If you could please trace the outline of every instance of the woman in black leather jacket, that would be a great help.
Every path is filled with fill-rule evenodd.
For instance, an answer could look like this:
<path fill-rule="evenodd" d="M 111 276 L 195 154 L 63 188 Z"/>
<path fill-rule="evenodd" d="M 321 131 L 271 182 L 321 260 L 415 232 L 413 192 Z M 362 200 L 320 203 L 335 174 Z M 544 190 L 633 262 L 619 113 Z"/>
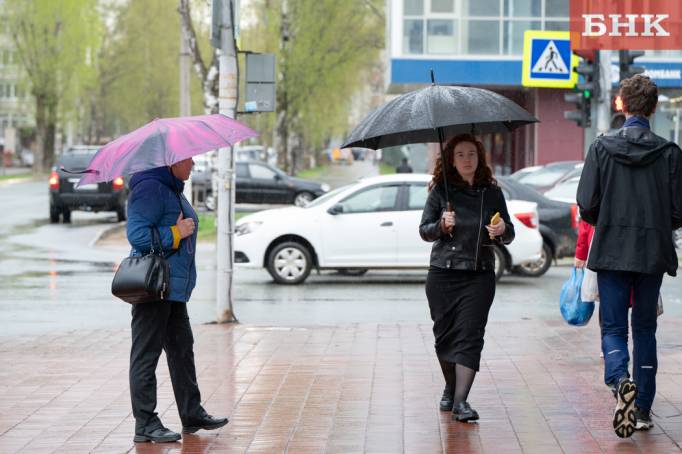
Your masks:
<path fill-rule="evenodd" d="M 504 197 L 486 163 L 484 146 L 473 135 L 460 135 L 447 142 L 444 151 L 446 163 L 449 201 L 454 209 L 448 212 L 440 158 L 436 161 L 434 175 L 429 187 L 430 191 L 419 227 L 420 235 L 425 241 L 434 242 L 426 284 L 426 291 L 431 317 L 434 322 L 435 348 L 446 383 L 440 405 L 442 411 L 453 411 L 452 419 L 465 422 L 478 419 L 478 413 L 469 406 L 467 398 L 479 367 L 486 323 L 495 292 L 494 256 L 490 246 L 495 242 L 510 243 L 514 237 L 514 229 L 508 214 Z M 501 221 L 494 225 L 489 224 L 495 213 L 501 214 Z"/>

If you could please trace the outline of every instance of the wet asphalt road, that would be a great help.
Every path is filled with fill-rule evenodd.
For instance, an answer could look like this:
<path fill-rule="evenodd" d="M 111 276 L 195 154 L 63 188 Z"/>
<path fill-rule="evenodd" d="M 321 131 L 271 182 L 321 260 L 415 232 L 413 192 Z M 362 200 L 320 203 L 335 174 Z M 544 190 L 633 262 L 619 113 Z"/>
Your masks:
<path fill-rule="evenodd" d="M 0 335 L 27 335 L 79 329 L 122 328 L 129 324 L 130 306 L 110 296 L 110 284 L 115 265 L 128 253 L 128 244 L 118 243 L 95 247 L 94 240 L 117 222 L 113 213 L 74 213 L 72 225 L 49 224 L 47 190 L 45 181 L 0 185 L 0 203 L 4 213 L 0 222 Z M 282 286 L 274 284 L 265 271 L 238 269 L 235 274 L 235 313 L 241 322 L 250 324 L 289 325 L 364 323 L 428 323 L 429 317 L 424 290 L 425 271 L 404 272 L 372 271 L 361 277 L 342 276 L 334 273 L 312 274 L 303 286 Z M 499 284 L 491 315 L 491 320 L 559 319 L 558 297 L 561 286 L 570 273 L 570 266 L 552 267 L 543 278 L 531 279 L 505 275 Z M 197 258 L 198 282 L 188 309 L 193 323 L 206 323 L 215 320 L 215 246 L 209 243 L 199 245 Z M 677 317 L 682 313 L 682 279 L 666 277 L 662 292 L 667 315 Z"/>

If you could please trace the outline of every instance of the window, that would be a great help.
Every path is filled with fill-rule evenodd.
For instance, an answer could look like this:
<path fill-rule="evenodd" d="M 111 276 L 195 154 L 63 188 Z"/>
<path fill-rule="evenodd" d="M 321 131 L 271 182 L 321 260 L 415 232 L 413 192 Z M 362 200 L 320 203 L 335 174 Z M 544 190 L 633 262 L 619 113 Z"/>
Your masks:
<path fill-rule="evenodd" d="M 455 28 L 454 21 L 450 20 L 428 20 L 427 25 L 428 34 L 427 35 L 427 53 L 432 54 L 455 53 L 457 49 L 456 50 Z"/>
<path fill-rule="evenodd" d="M 404 0 L 404 15 L 423 15 L 424 11 L 423 0 Z"/>
<path fill-rule="evenodd" d="M 436 13 L 454 13 L 454 0 L 431 0 L 431 12 Z"/>
<path fill-rule="evenodd" d="M 541 14 L 541 0 L 504 0 L 504 11 L 505 16 L 518 17 L 539 17 Z"/>
<path fill-rule="evenodd" d="M 244 164 L 239 164 L 239 162 L 236 166 L 236 177 L 244 178 L 248 178 L 249 176 L 248 169 L 246 165 Z"/>
<path fill-rule="evenodd" d="M 500 4 L 499 0 L 462 0 L 463 4 L 463 11 L 465 16 L 500 16 Z"/>
<path fill-rule="evenodd" d="M 255 164 L 249 164 L 249 170 L 252 178 L 257 179 L 261 179 L 274 180 L 276 173 L 272 170 L 264 166 Z"/>
<path fill-rule="evenodd" d="M 377 186 L 362 190 L 352 195 L 348 198 L 341 202 L 343 209 L 343 213 L 356 213 L 369 212 L 394 211 L 399 187 L 400 186 Z"/>
<path fill-rule="evenodd" d="M 426 184 L 409 184 L 408 201 L 408 210 L 422 210 L 425 206 L 428 195 L 428 189 Z"/>
<path fill-rule="evenodd" d="M 546 21 L 545 24 L 545 30 L 554 31 L 569 31 L 570 27 L 570 23 L 567 21 Z"/>
<path fill-rule="evenodd" d="M 541 25 L 540 21 L 509 20 L 504 22 L 504 45 L 504 53 L 510 55 L 523 55 L 524 45 L 524 32 L 527 30 L 541 30 Z"/>
<path fill-rule="evenodd" d="M 474 54 L 499 54 L 499 21 L 475 20 L 471 20 L 466 23 L 466 27 L 463 32 L 467 37 L 465 53 Z"/>
<path fill-rule="evenodd" d="M 545 13 L 546 17 L 569 17 L 569 2 L 565 0 L 546 0 Z"/>
<path fill-rule="evenodd" d="M 403 52 L 407 54 L 423 54 L 423 20 L 406 19 L 404 22 L 403 37 Z"/>

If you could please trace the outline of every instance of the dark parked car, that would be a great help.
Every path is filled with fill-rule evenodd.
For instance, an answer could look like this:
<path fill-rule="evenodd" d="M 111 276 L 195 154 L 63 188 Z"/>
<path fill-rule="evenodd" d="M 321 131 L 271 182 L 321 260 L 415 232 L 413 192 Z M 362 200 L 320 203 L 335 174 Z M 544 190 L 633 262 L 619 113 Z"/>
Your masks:
<path fill-rule="evenodd" d="M 124 221 L 126 217 L 126 207 L 128 191 L 127 184 L 124 178 L 118 177 L 110 182 L 90 184 L 79 187 L 75 187 L 81 176 L 68 173 L 61 170 L 62 167 L 71 171 L 79 171 L 85 169 L 99 147 L 87 146 L 77 146 L 69 149 L 61 155 L 49 178 L 50 220 L 53 224 L 59 222 L 61 216 L 64 223 L 69 223 L 71 219 L 71 212 L 75 210 L 99 212 L 100 211 L 112 211 L 117 213 L 118 221 Z"/>
<path fill-rule="evenodd" d="M 235 163 L 236 181 L 235 203 L 272 204 L 293 204 L 297 206 L 304 206 L 311 201 L 329 191 L 329 185 L 290 176 L 276 167 L 260 161 L 240 161 Z M 215 202 L 211 185 L 210 172 L 195 172 L 192 178 L 193 190 L 205 191 L 205 207 L 210 210 L 215 209 Z"/>
<path fill-rule="evenodd" d="M 537 203 L 540 224 L 539 230 L 543 238 L 543 248 L 542 257 L 538 262 L 515 267 L 514 271 L 520 274 L 537 277 L 543 275 L 551 265 L 551 261 L 555 258 L 574 256 L 577 236 L 578 222 L 578 211 L 576 205 L 549 199 L 530 187 L 508 177 L 496 177 L 507 199 L 525 200 Z"/>
<path fill-rule="evenodd" d="M 525 174 L 521 174 L 522 170 L 515 173 L 521 176 L 514 177 L 516 180 L 532 187 L 539 192 L 543 193 L 551 188 L 564 178 L 569 174 L 577 170 L 581 171 L 583 165 L 583 161 L 558 161 L 540 167 Z"/>
<path fill-rule="evenodd" d="M 304 206 L 311 201 L 329 191 L 329 185 L 292 177 L 281 170 L 266 163 L 256 161 L 236 162 L 236 203 L 253 203 L 292 204 L 299 206 Z"/>

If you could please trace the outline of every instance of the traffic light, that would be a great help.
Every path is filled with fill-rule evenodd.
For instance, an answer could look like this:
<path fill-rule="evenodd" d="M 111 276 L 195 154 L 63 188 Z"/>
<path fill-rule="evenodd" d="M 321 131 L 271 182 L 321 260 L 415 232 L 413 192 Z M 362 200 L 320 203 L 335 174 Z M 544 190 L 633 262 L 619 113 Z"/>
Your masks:
<path fill-rule="evenodd" d="M 599 60 L 598 53 L 592 60 L 584 59 L 580 63 L 575 70 L 580 76 L 579 80 L 573 93 L 568 93 L 564 95 L 565 101 L 576 104 L 576 111 L 564 111 L 564 117 L 569 120 L 575 121 L 579 127 L 587 128 L 591 126 L 591 104 L 593 98 L 598 98 L 599 94 Z"/>
<path fill-rule="evenodd" d="M 617 130 L 622 128 L 626 120 L 626 117 L 623 111 L 623 103 L 622 99 L 620 95 L 616 95 L 613 99 L 611 106 L 611 113 L 610 130 Z"/>
<path fill-rule="evenodd" d="M 564 98 L 566 102 L 573 103 L 576 105 L 576 110 L 570 111 L 564 111 L 564 118 L 570 120 L 575 121 L 579 127 L 587 128 L 591 126 L 591 105 L 590 98 L 586 98 L 583 92 L 579 91 L 577 92 L 564 94 Z"/>
<path fill-rule="evenodd" d="M 639 66 L 633 66 L 635 59 L 644 55 L 645 51 L 619 50 L 619 65 L 620 73 L 619 80 L 622 81 L 623 80 L 644 72 L 646 68 Z"/>

